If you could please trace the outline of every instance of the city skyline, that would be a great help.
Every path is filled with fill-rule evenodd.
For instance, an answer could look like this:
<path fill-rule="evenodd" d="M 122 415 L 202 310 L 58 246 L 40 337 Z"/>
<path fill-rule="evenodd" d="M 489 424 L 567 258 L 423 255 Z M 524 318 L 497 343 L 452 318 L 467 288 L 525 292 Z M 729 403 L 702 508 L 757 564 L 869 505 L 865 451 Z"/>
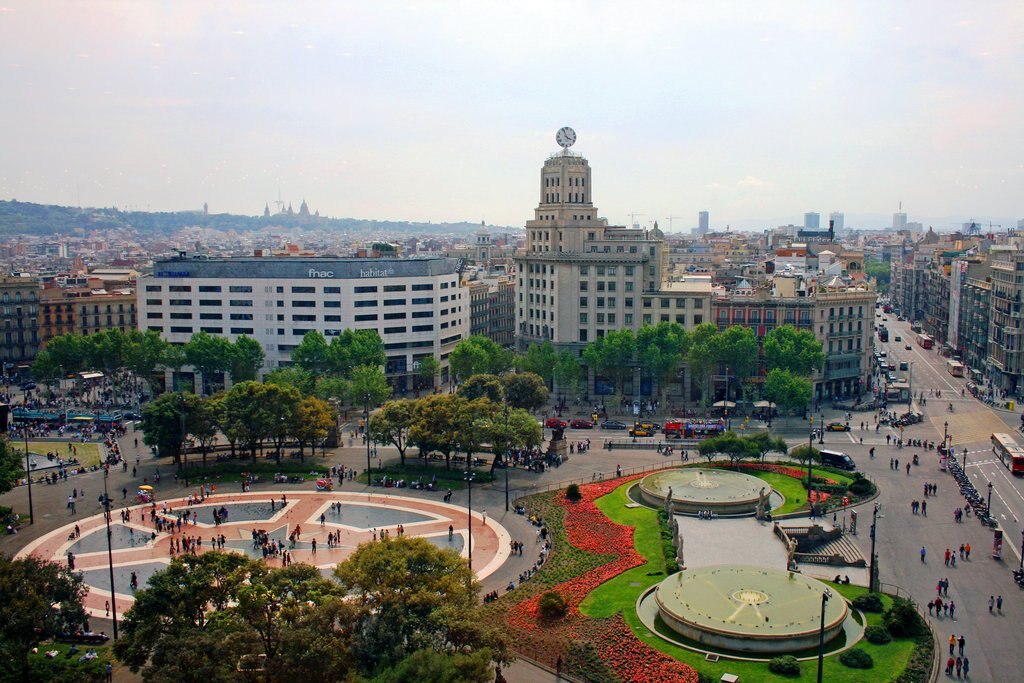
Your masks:
<path fill-rule="evenodd" d="M 712 229 L 801 224 L 804 213 L 844 212 L 848 227 L 879 228 L 902 205 L 909 218 L 945 231 L 969 217 L 1013 228 L 1023 214 L 1015 195 L 1024 174 L 1024 146 L 1013 125 L 1022 112 L 1022 50 L 1015 38 L 1024 20 L 1024 9 L 1006 2 L 978 6 L 864 3 L 854 8 L 823 8 L 807 2 L 724 7 L 558 3 L 374 6 L 175 3 L 172 7 L 99 2 L 80 5 L 12 2 L 0 8 L 2 116 L 10 135 L 0 198 L 43 203 L 174 211 L 210 205 L 210 211 L 255 215 L 279 197 L 329 216 L 418 221 L 484 220 L 490 224 L 523 226 L 536 202 L 535 174 L 544 157 L 559 150 L 553 133 L 564 124 L 577 129 L 576 150 L 594 165 L 594 205 L 615 224 L 655 221 L 677 233 L 696 227 L 698 211 L 709 210 Z"/>

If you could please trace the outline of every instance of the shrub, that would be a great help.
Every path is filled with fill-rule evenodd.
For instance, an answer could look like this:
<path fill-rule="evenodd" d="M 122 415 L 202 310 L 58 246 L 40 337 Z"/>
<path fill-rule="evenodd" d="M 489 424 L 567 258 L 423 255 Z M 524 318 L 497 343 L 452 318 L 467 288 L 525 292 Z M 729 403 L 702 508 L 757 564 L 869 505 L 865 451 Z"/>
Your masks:
<path fill-rule="evenodd" d="M 568 603 L 563 595 L 555 591 L 548 591 L 539 598 L 538 606 L 541 614 L 544 618 L 554 620 L 559 619 L 565 616 L 568 610 Z"/>
<path fill-rule="evenodd" d="M 613 683 L 619 680 L 612 670 L 603 662 L 597 649 L 591 641 L 575 640 L 569 644 L 565 662 L 566 670 L 569 674 L 584 680 L 600 683 Z"/>
<path fill-rule="evenodd" d="M 850 492 L 858 496 L 866 496 L 871 495 L 875 492 L 875 487 L 869 479 L 863 477 L 859 477 L 849 485 Z"/>
<path fill-rule="evenodd" d="M 895 597 L 891 608 L 885 611 L 883 615 L 883 623 L 893 637 L 899 638 L 916 636 L 925 632 L 926 627 L 921 617 L 917 611 L 912 601 L 904 598 Z"/>
<path fill-rule="evenodd" d="M 776 657 L 770 660 L 768 667 L 771 672 L 779 675 L 788 676 L 800 676 L 800 666 L 799 661 L 794 657 L 789 655 Z"/>
<path fill-rule="evenodd" d="M 876 625 L 871 625 L 866 628 L 865 633 L 865 637 L 868 642 L 877 645 L 884 645 L 891 642 L 892 638 L 889 632 L 884 626 Z"/>
<path fill-rule="evenodd" d="M 572 502 L 577 502 L 582 499 L 582 495 L 579 486 L 576 484 L 571 484 L 567 487 L 565 495 L 566 499 Z"/>
<path fill-rule="evenodd" d="M 873 659 L 870 654 L 859 648 L 854 648 L 841 653 L 839 657 L 840 662 L 845 666 L 856 669 L 869 669 L 873 667 Z"/>
<path fill-rule="evenodd" d="M 877 593 L 867 593 L 857 596 L 852 602 L 853 607 L 863 612 L 880 613 L 884 611 L 884 605 L 880 595 Z"/>

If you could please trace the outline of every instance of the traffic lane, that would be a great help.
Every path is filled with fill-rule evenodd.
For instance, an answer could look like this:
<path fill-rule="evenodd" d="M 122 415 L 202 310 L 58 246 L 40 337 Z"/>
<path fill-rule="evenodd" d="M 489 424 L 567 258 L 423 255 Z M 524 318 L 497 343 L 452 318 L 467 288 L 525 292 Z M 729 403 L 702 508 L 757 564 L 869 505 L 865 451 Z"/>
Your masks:
<path fill-rule="evenodd" d="M 990 451 L 987 459 L 981 454 L 977 462 L 972 463 L 969 456 L 967 471 L 970 480 L 984 500 L 988 499 L 988 482 L 993 483 L 990 513 L 996 518 L 1004 532 L 1004 547 L 1009 546 L 1010 553 L 1020 560 L 1019 545 L 1024 524 L 1024 482 L 1009 472 L 999 459 L 993 458 Z"/>

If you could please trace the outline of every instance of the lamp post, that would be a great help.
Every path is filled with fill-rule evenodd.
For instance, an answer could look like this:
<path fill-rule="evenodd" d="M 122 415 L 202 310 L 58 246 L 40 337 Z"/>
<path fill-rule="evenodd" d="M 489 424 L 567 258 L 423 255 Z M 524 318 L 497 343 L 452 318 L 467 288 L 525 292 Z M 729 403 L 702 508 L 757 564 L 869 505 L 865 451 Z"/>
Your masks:
<path fill-rule="evenodd" d="M 948 421 L 944 421 L 944 434 L 943 447 L 945 450 L 948 446 L 948 438 L 949 440 L 948 431 Z"/>
<path fill-rule="evenodd" d="M 505 450 L 503 456 L 505 487 L 505 508 L 506 512 L 510 510 L 508 472 L 509 466 L 508 459 L 508 455 L 510 447 L 510 437 L 508 425 L 509 415 L 509 410 L 507 402 L 504 405 L 505 431 Z"/>
<path fill-rule="evenodd" d="M 472 491 L 473 473 L 471 467 L 471 459 L 467 453 L 467 469 L 465 475 L 465 479 L 467 483 L 468 498 L 467 501 L 468 537 L 468 563 L 471 574 L 472 572 Z"/>
<path fill-rule="evenodd" d="M 372 487 L 371 464 L 371 454 L 369 428 L 369 410 L 370 394 L 366 393 L 364 397 L 364 435 L 366 443 L 367 473 L 367 485 Z"/>
<path fill-rule="evenodd" d="M 818 662 L 817 677 L 817 682 L 822 683 L 823 669 L 825 615 L 826 605 L 831 595 L 831 591 L 827 590 L 822 593 L 819 635 Z"/>
<path fill-rule="evenodd" d="M 968 449 L 969 448 L 965 447 L 963 453 L 963 468 L 966 473 L 967 461 L 968 453 Z"/>
<path fill-rule="evenodd" d="M 27 484 L 30 525 L 34 523 L 34 517 L 32 497 L 31 476 L 31 465 L 29 453 L 29 430 L 27 421 L 24 430 L 25 460 L 26 478 Z"/>
<path fill-rule="evenodd" d="M 108 552 L 108 564 L 111 592 L 111 612 L 113 620 L 113 639 L 116 641 L 118 637 L 118 633 L 114 579 L 112 555 L 110 519 L 110 500 L 107 488 L 107 480 L 109 476 L 109 469 L 104 469 L 104 502 Z"/>
<path fill-rule="evenodd" d="M 987 510 L 990 517 L 992 515 L 991 504 L 991 500 L 993 488 L 993 485 L 991 481 L 989 481 L 987 487 L 988 491 L 987 500 Z"/>
<path fill-rule="evenodd" d="M 813 429 L 814 422 L 814 418 L 812 414 L 809 419 L 810 421 L 810 425 L 808 446 L 807 461 L 808 465 L 807 470 L 808 476 L 807 487 L 809 496 L 811 489 L 812 465 L 813 446 L 814 428 Z"/>
<path fill-rule="evenodd" d="M 1020 567 L 1023 571 L 1024 569 L 1024 530 L 1022 530 L 1022 545 L 1021 562 Z"/>
<path fill-rule="evenodd" d="M 869 592 L 876 592 L 877 588 L 877 576 L 878 570 L 876 548 L 876 534 L 879 506 L 875 502 L 873 512 L 873 521 L 870 529 L 871 545 L 871 562 L 869 578 Z"/>
<path fill-rule="evenodd" d="M 189 487 L 188 477 L 187 460 L 186 434 L 185 427 L 185 398 L 183 393 L 179 393 L 179 405 L 180 409 L 179 414 L 180 420 L 181 442 L 180 450 L 183 464 L 182 467 L 185 488 Z"/>

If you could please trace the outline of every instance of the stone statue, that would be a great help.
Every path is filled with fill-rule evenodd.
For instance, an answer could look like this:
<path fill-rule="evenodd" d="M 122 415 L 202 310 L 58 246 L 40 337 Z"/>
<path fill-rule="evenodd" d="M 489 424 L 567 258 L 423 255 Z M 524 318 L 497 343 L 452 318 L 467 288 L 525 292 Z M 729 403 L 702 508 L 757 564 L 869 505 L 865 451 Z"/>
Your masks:
<path fill-rule="evenodd" d="M 564 440 L 564 427 L 558 426 L 552 427 L 552 433 L 551 442 Z"/>

